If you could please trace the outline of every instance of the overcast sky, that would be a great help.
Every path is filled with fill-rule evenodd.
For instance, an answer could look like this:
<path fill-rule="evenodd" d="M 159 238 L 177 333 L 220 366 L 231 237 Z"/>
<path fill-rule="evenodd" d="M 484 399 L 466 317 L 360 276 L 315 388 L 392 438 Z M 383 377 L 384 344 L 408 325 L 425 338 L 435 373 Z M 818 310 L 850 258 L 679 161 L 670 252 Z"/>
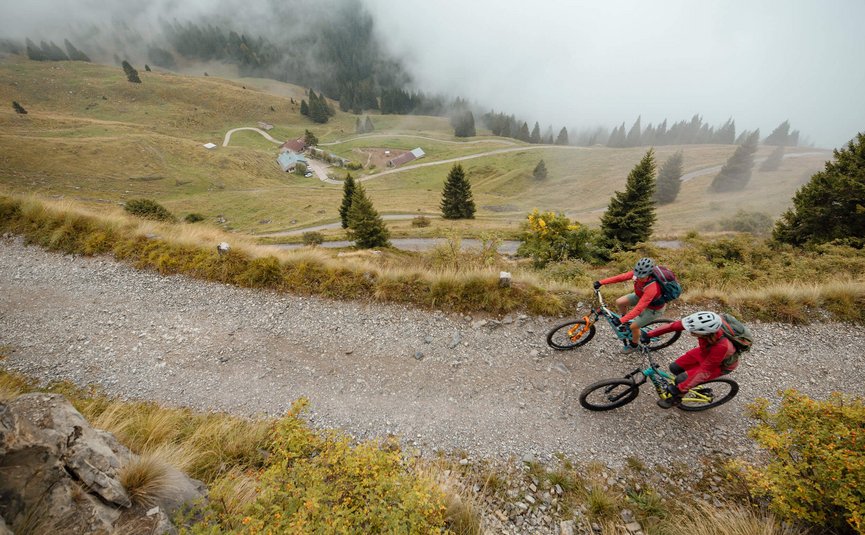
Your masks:
<path fill-rule="evenodd" d="M 639 114 L 643 124 L 690 119 L 696 112 L 715 127 L 733 116 L 738 130 L 760 128 L 763 137 L 785 120 L 820 147 L 837 148 L 865 130 L 865 0 L 539 0 L 524 2 L 505 0 L 364 0 L 374 13 L 382 34 L 394 51 L 412 58 L 407 64 L 422 85 L 463 95 L 503 111 L 541 122 L 541 126 L 614 126 L 624 121 L 628 129 Z"/>
<path fill-rule="evenodd" d="M 542 123 L 540 128 L 615 126 L 624 122 L 628 129 L 639 114 L 643 124 L 688 120 L 697 112 L 714 127 L 733 117 L 738 130 L 760 128 L 764 137 L 785 119 L 807 139 L 825 148 L 841 147 L 865 126 L 865 0 L 534 0 L 361 0 L 372 11 L 379 33 L 394 54 L 403 58 L 421 88 L 462 96 L 484 106 Z M 201 13 L 235 13 L 237 18 L 253 17 L 263 28 L 274 21 L 267 0 L 161 0 L 139 3 L 116 0 L 0 0 L 0 36 L 21 38 L 68 24 L 109 20 L 113 13 L 154 21 L 156 17 L 190 19 Z M 331 1 L 283 0 L 305 4 L 296 10 L 298 17 Z M 67 36 L 58 32 L 58 42 Z"/>

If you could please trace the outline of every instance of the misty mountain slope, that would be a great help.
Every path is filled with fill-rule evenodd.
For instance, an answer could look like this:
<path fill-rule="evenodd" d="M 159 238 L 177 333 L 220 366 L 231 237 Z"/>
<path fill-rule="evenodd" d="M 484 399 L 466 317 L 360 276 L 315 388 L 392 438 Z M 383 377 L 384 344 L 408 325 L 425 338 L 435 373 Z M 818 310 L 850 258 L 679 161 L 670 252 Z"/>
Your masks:
<path fill-rule="evenodd" d="M 446 117 L 369 115 L 375 127 L 373 134 L 355 136 L 356 115 L 339 112 L 326 124 L 316 124 L 299 113 L 300 99 L 306 95 L 304 88 L 260 79 L 230 80 L 139 70 L 143 84 L 128 83 L 121 68 L 80 62 L 33 62 L 14 55 L 0 59 L 0 100 L 20 102 L 29 114 L 17 115 L 10 106 L 0 108 L 0 187 L 7 191 L 65 197 L 91 202 L 118 202 L 137 197 L 153 198 L 181 216 L 194 210 L 213 222 L 221 215 L 227 227 L 246 232 L 270 232 L 336 221 L 342 187 L 282 172 L 276 164 L 277 146 L 252 131 L 235 132 L 229 146 L 207 151 L 201 144 L 210 141 L 220 145 L 226 130 L 267 121 L 275 126 L 269 133 L 278 139 L 298 138 L 310 129 L 327 151 L 365 165 L 368 151 L 424 149 L 426 157 L 402 169 L 364 182 L 377 209 L 383 213 L 438 213 L 442 185 L 455 160 L 466 169 L 478 207 L 477 226 L 511 229 L 533 209 L 561 211 L 583 223 L 595 224 L 615 191 L 623 189 L 627 175 L 649 147 L 622 149 L 526 145 L 512 139 L 494 137 L 478 126 L 479 137 L 456 139 Z M 741 208 L 777 215 L 789 205 L 792 194 L 829 156 L 822 155 L 784 160 L 780 170 L 768 173 L 757 172 L 744 192 L 708 194 L 709 174 L 686 182 L 676 203 L 658 208 L 658 232 L 682 232 L 724 217 Z M 655 151 L 658 166 L 678 149 L 684 150 L 685 172 L 721 166 L 735 149 L 732 145 L 659 146 Z M 543 182 L 532 178 L 532 169 L 543 158 L 549 173 Z M 381 167 L 351 172 L 356 177 L 373 176 L 385 169 Z M 345 170 L 331 169 L 333 176 L 344 177 Z M 758 159 L 771 150 L 761 146 Z"/>

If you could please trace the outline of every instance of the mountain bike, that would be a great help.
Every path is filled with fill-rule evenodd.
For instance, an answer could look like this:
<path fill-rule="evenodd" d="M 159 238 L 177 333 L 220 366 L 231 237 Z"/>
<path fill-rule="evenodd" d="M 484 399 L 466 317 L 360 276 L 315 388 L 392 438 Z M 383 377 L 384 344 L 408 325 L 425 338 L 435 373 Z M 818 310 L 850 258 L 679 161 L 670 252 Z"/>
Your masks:
<path fill-rule="evenodd" d="M 634 400 L 639 393 L 640 386 L 648 381 L 651 381 L 659 398 L 666 399 L 672 395 L 665 388 L 676 380 L 671 373 L 660 368 L 652 359 L 649 347 L 641 344 L 639 350 L 649 364 L 645 369 L 638 368 L 622 378 L 605 379 L 587 386 L 580 394 L 579 401 L 584 408 L 594 411 L 605 411 L 620 407 Z M 703 411 L 723 404 L 735 397 L 739 390 L 739 385 L 733 380 L 722 376 L 695 386 L 683 395 L 679 404 L 675 406 L 684 411 Z"/>
<path fill-rule="evenodd" d="M 567 350 L 581 346 L 589 342 L 594 336 L 596 332 L 596 323 L 601 317 L 605 318 L 620 341 L 627 346 L 633 335 L 627 325 L 617 326 L 612 322 L 613 318 L 620 318 L 619 314 L 609 309 L 605 303 L 599 289 L 594 290 L 595 299 L 591 311 L 581 319 L 568 321 L 553 328 L 547 333 L 547 344 L 555 350 Z M 647 346 L 649 350 L 653 351 L 670 346 L 680 337 L 681 332 L 675 331 L 652 339 Z M 649 323 L 640 330 L 644 333 L 673 322 L 669 319 L 659 319 Z"/>

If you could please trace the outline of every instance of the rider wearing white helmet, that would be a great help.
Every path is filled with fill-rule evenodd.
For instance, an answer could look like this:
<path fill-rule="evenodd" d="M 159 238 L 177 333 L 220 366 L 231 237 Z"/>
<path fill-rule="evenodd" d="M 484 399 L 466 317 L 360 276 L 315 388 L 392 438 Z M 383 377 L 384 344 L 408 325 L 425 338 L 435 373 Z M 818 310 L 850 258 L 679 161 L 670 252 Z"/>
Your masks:
<path fill-rule="evenodd" d="M 694 386 L 728 373 L 737 367 L 738 361 L 725 367 L 724 360 L 736 352 L 736 348 L 724 334 L 722 316 L 710 311 L 700 311 L 685 317 L 680 320 L 651 331 L 645 335 L 643 342 L 647 342 L 651 338 L 674 331 L 686 331 L 697 338 L 698 345 L 681 356 L 669 366 L 671 372 L 676 376 L 675 383 L 668 386 L 671 397 L 657 401 L 658 405 L 664 408 L 669 408 L 681 401 L 682 394 Z"/>
<path fill-rule="evenodd" d="M 644 257 L 637 261 L 633 270 L 611 277 L 594 282 L 595 290 L 603 285 L 634 280 L 634 292 L 619 297 L 616 301 L 616 305 L 621 317 L 613 323 L 624 324 L 630 323 L 632 338 L 630 344 L 624 347 L 623 352 L 630 352 L 637 349 L 640 335 L 640 328 L 655 320 L 660 319 L 663 315 L 666 304 L 662 298 L 662 292 L 660 284 L 653 276 L 653 271 L 656 265 L 652 258 Z"/>

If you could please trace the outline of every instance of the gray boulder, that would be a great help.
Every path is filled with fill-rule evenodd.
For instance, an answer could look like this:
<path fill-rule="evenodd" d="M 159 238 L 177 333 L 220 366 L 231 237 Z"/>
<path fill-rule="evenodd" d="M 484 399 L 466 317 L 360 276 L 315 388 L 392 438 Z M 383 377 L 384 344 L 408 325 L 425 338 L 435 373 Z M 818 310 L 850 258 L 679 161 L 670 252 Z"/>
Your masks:
<path fill-rule="evenodd" d="M 173 533 L 175 529 L 166 519 L 185 503 L 203 499 L 206 490 L 202 484 L 170 468 L 171 488 L 156 500 L 157 511 L 142 504 L 135 504 L 118 478 L 121 468 L 138 458 L 108 433 L 92 428 L 86 420 L 62 395 L 34 393 L 20 396 L 0 405 L 0 503 L 0 520 L 5 519 L 5 525 L 0 523 L 0 535 L 6 526 L 15 532 L 84 534 L 113 532 L 121 526 L 141 528 L 151 533 Z"/>

